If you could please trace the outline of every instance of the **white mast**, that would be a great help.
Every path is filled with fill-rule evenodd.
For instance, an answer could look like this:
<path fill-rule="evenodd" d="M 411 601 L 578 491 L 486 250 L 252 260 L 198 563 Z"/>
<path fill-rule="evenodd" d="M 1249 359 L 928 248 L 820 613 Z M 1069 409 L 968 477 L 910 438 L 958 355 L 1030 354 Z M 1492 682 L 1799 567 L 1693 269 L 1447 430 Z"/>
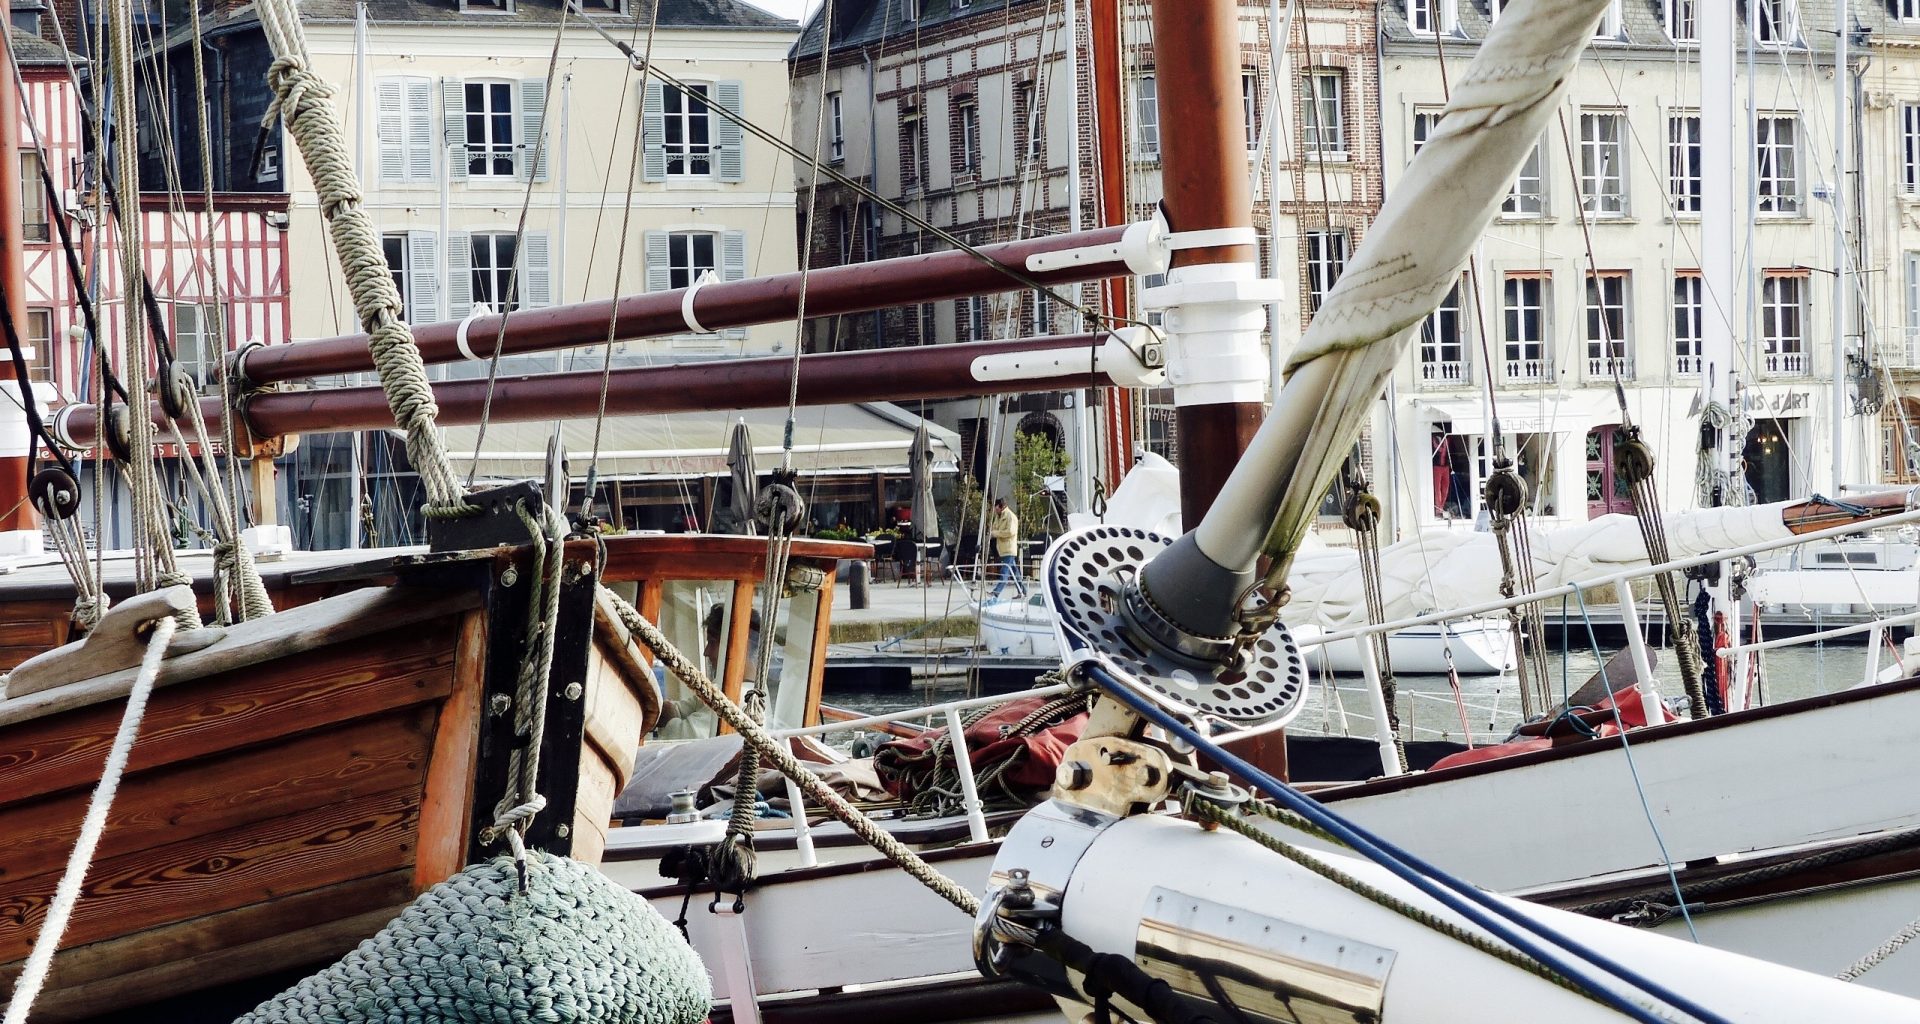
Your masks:
<path fill-rule="evenodd" d="M 1092 483 L 1096 461 L 1090 407 L 1095 392 L 1089 388 L 1075 392 L 1072 425 L 1078 457 L 1068 476 L 1073 488 L 1072 506 L 1077 512 L 1093 512 Z M 1069 117 L 1076 133 L 1083 122 L 1079 84 L 1080 65 L 1078 48 L 1079 0 L 1065 0 L 1062 38 Z M 1073 233 L 1082 230 L 1082 177 L 1079 151 L 1075 145 L 1066 161 L 1067 183 L 1068 230 Z M 1029 131 L 1044 131 L 1049 120 L 1041 113 Z M 1035 107 L 1046 102 L 1042 89 L 1035 85 Z"/>
<path fill-rule="evenodd" d="M 1846 476 L 1847 342 L 1847 310 L 1850 303 L 1849 251 L 1847 238 L 1848 154 L 1850 133 L 1849 0 L 1835 0 L 1836 46 L 1834 60 L 1834 117 L 1833 126 L 1834 178 L 1831 188 L 1831 205 L 1834 221 L 1834 276 L 1831 410 L 1830 414 L 1832 445 L 1832 496 L 1841 497 Z"/>
<path fill-rule="evenodd" d="M 1737 489 L 1745 486 L 1739 463 L 1743 439 L 1737 438 L 1734 425 L 1739 422 L 1735 384 L 1736 354 L 1733 323 L 1744 307 L 1736 297 L 1734 259 L 1737 250 L 1734 181 L 1734 145 L 1735 118 L 1734 67 L 1736 24 L 1731 3 L 1705 2 L 1695 4 L 1696 32 L 1701 51 L 1702 209 L 1700 252 L 1703 295 L 1701 357 L 1706 406 L 1718 406 L 1728 412 L 1711 453 L 1717 475 L 1725 473 L 1725 491 L 1718 500 L 1723 504 L 1741 504 Z M 1722 562 L 1718 580 L 1711 588 L 1714 608 L 1725 613 L 1730 634 L 1738 636 L 1738 606 L 1729 599 L 1730 564 Z M 1744 706 L 1744 692 L 1737 680 L 1744 677 L 1744 657 L 1733 666 L 1737 682 L 1728 703 Z"/>
<path fill-rule="evenodd" d="M 377 107 L 370 93 L 368 3 L 356 3 L 354 30 L 354 47 L 355 87 L 354 120 L 355 162 L 361 181 L 377 180 L 368 164 L 369 113 Z M 347 522 L 347 548 L 356 549 L 364 544 L 361 508 L 364 499 L 362 477 L 363 467 L 362 452 L 363 436 L 358 432 L 349 432 L 349 488 L 345 518 Z M 311 514 L 317 516 L 321 510 L 316 507 Z"/>

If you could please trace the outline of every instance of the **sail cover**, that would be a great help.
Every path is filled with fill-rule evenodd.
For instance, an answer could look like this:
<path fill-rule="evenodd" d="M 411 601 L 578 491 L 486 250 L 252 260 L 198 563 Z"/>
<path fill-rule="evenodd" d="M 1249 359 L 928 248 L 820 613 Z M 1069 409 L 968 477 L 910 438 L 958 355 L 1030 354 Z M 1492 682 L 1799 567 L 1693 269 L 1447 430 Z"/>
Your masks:
<path fill-rule="evenodd" d="M 780 465 L 786 413 L 781 409 L 607 417 L 600 436 L 598 468 L 600 480 L 633 480 L 728 473 L 729 440 L 736 425 L 744 420 L 752 433 L 755 460 L 761 468 Z M 794 435 L 794 467 L 801 472 L 908 472 L 910 453 L 921 418 L 888 403 L 799 408 Z M 544 476 L 545 447 L 552 423 L 493 424 L 487 428 L 479 461 L 479 476 L 492 479 L 514 479 Z M 564 422 L 561 435 L 578 473 L 583 473 L 595 450 L 593 420 Z M 935 470 L 951 471 L 957 463 L 960 441 L 957 433 L 930 421 L 927 428 Z M 447 445 L 455 466 L 464 474 L 473 459 L 478 426 L 446 428 Z"/>

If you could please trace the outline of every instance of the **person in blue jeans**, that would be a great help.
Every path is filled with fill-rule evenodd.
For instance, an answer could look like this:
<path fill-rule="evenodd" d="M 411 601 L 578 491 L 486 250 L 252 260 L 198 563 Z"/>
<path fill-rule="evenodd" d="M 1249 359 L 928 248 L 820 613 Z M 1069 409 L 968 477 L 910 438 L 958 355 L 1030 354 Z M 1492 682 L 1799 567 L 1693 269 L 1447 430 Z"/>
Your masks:
<path fill-rule="evenodd" d="M 989 523 L 994 552 L 1000 571 L 999 579 L 989 598 L 997 600 L 1003 588 L 1010 582 L 1015 586 L 1019 597 L 1024 598 L 1027 593 L 1023 577 L 1018 566 L 1018 538 L 1019 520 L 1002 498 L 997 498 L 994 503 L 992 516 Z"/>

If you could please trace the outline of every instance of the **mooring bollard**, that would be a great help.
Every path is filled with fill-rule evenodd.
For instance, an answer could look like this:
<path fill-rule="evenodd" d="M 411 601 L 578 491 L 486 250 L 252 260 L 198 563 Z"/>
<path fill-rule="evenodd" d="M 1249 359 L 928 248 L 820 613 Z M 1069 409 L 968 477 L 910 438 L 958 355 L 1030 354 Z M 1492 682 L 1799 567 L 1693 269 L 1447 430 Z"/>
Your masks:
<path fill-rule="evenodd" d="M 870 563 L 864 560 L 855 560 L 849 566 L 848 582 L 849 608 L 853 610 L 867 609 L 869 601 L 868 595 L 871 573 Z"/>

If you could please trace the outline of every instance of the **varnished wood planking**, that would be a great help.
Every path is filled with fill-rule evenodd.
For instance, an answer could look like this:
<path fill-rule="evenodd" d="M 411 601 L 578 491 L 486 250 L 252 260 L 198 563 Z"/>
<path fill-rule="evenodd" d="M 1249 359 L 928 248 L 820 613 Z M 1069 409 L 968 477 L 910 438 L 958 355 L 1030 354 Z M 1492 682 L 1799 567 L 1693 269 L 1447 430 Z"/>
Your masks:
<path fill-rule="evenodd" d="M 309 809 L 300 813 L 94 863 L 62 947 L 69 947 L 113 938 L 187 918 L 225 911 L 341 882 L 412 866 L 420 793 L 416 787 L 336 806 Z M 59 877 L 57 871 L 13 882 L 0 897 L 0 959 L 13 960 L 28 953 Z"/>
<path fill-rule="evenodd" d="M 196 760 L 130 776 L 124 783 L 113 806 L 96 857 L 107 858 L 317 806 L 326 806 L 424 783 L 432 710 L 412 708 L 287 741 L 256 746 L 216 760 Z M 0 836 L 6 837 L 0 863 L 0 886 L 63 866 L 92 791 L 80 789 L 25 803 L 0 807 Z"/>
<path fill-rule="evenodd" d="M 286 659 L 156 691 L 131 757 L 129 771 L 137 772 L 179 760 L 207 756 L 236 745 L 261 742 L 326 727 L 332 724 L 444 697 L 451 685 L 452 643 L 447 629 L 430 629 L 411 635 L 389 634 L 295 659 Z M 17 799 L 94 784 L 125 705 L 116 702 L 91 706 L 10 727 L 0 734 L 0 774 L 8 780 L 8 796 Z"/>
<path fill-rule="evenodd" d="M 349 919 L 368 913 L 388 914 L 411 899 L 411 872 L 399 870 L 346 882 L 225 912 L 203 916 L 61 951 L 52 965 L 45 993 L 35 1007 L 34 1020 L 54 1020 L 73 1007 L 68 992 L 117 983 L 123 990 L 121 1004 L 133 1003 L 156 992 L 175 993 L 218 983 L 204 977 L 207 957 L 282 935 L 310 930 L 323 921 Z M 193 976 L 171 978 L 164 987 L 149 988 L 147 972 L 192 963 L 200 966 Z M 0 1003 L 17 977 L 23 960 L 0 966 Z M 257 972 L 259 964 L 251 964 L 249 973 Z"/>
<path fill-rule="evenodd" d="M 31 646 L 51 647 L 64 638 L 67 631 L 64 621 L 57 621 L 41 612 L 31 612 L 24 616 L 18 615 L 13 608 L 6 608 L 0 621 L 0 647 Z M 69 609 L 63 609 L 60 618 L 64 620 Z"/>
<path fill-rule="evenodd" d="M 477 742 L 485 680 L 487 632 L 485 612 L 477 611 L 463 615 L 455 654 L 452 691 L 442 704 L 435 726 L 432 757 L 423 796 L 413 888 L 418 893 L 455 873 L 465 862 L 477 757 Z"/>

